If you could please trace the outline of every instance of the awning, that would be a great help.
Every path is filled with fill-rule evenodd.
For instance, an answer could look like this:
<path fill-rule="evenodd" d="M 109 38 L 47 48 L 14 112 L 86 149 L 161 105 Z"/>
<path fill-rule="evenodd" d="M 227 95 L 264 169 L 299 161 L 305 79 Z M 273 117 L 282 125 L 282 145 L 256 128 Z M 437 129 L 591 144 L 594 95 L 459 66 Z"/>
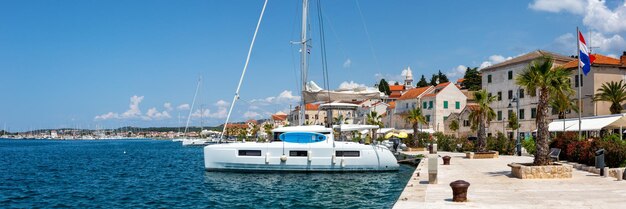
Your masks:
<path fill-rule="evenodd" d="M 615 114 L 611 115 L 597 116 L 589 117 L 585 117 L 581 118 L 580 129 L 582 131 L 593 131 L 610 128 L 615 128 L 626 127 L 626 114 Z M 572 131 L 579 131 L 579 122 L 578 118 L 571 118 L 573 119 L 557 120 L 554 121 L 549 124 L 549 132 L 562 132 L 565 127 L 565 132 Z"/>
<path fill-rule="evenodd" d="M 333 127 L 336 131 L 337 129 L 342 132 L 357 131 L 367 130 L 374 129 L 379 129 L 379 126 L 377 125 L 367 125 L 349 124 L 344 124 L 340 125 L 334 125 Z"/>
<path fill-rule="evenodd" d="M 434 130 L 429 128 L 430 129 L 418 129 L 418 132 L 423 132 L 433 134 L 431 133 L 435 133 L 435 131 Z M 413 129 L 399 129 L 399 131 L 405 132 L 409 134 L 413 134 Z"/>

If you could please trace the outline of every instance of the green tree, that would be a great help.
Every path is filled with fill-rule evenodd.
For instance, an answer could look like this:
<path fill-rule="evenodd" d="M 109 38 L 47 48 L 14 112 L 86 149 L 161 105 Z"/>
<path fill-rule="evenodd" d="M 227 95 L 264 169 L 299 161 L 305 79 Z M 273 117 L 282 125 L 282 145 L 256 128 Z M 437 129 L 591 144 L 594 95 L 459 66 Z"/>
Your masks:
<path fill-rule="evenodd" d="M 419 81 L 416 85 L 416 87 L 425 87 L 429 85 L 429 84 L 426 80 L 424 75 L 422 75 Z"/>
<path fill-rule="evenodd" d="M 254 123 L 251 128 L 250 132 L 253 137 L 258 140 L 258 132 L 259 132 L 261 127 L 260 126 L 259 124 Z"/>
<path fill-rule="evenodd" d="M 497 99 L 496 95 L 490 97 L 486 90 L 482 89 L 484 90 L 476 91 L 474 93 L 475 100 L 478 106 L 477 108 L 473 109 L 469 116 L 469 118 L 472 124 L 472 127 L 476 127 L 478 129 L 478 133 L 477 152 L 486 152 L 486 128 L 489 123 L 496 117 L 494 110 L 489 105 Z"/>
<path fill-rule="evenodd" d="M 579 110 L 575 100 L 570 100 L 570 97 L 575 93 L 572 91 L 570 92 L 561 92 L 554 95 L 550 98 L 549 104 L 552 109 L 558 113 L 558 118 L 561 119 L 565 119 L 566 115 L 566 113 L 572 110 L 576 112 L 580 111 Z"/>
<path fill-rule="evenodd" d="M 516 78 L 516 83 L 525 88 L 529 92 L 531 96 L 539 96 L 537 107 L 537 112 L 536 121 L 537 125 L 536 152 L 533 164 L 536 165 L 546 165 L 550 164 L 548 139 L 549 135 L 548 128 L 548 110 L 550 97 L 565 92 L 569 92 L 571 88 L 569 80 L 570 73 L 561 67 L 557 67 L 553 68 L 553 57 L 545 56 L 534 61 L 520 74 Z"/>
<path fill-rule="evenodd" d="M 459 129 L 459 124 L 458 120 L 454 119 L 456 120 L 452 120 L 449 125 L 449 129 L 453 131 L 454 133 L 455 131 L 455 136 L 458 137 L 458 132 L 457 132 Z"/>
<path fill-rule="evenodd" d="M 626 100 L 626 86 L 621 80 L 617 82 L 612 81 L 607 83 L 602 84 L 602 86 L 598 89 L 598 93 L 596 93 L 594 97 L 594 101 L 603 101 L 611 103 L 610 110 L 611 114 L 617 114 L 622 112 L 623 108 L 621 104 Z"/>
<path fill-rule="evenodd" d="M 417 108 L 409 110 L 406 115 L 404 115 L 405 120 L 410 123 L 411 123 L 413 130 L 413 140 L 415 141 L 419 141 L 418 136 L 418 128 L 419 124 L 426 124 L 427 122 L 425 116 L 424 116 L 421 108 L 417 107 Z"/>
<path fill-rule="evenodd" d="M 463 78 L 462 87 L 463 89 L 467 89 L 471 91 L 476 91 L 481 89 L 482 81 L 482 79 L 477 67 L 471 68 L 467 67 L 466 71 Z"/>
<path fill-rule="evenodd" d="M 272 136 L 272 129 L 274 129 L 274 124 L 270 123 L 266 123 L 263 125 L 263 129 L 265 133 L 267 138 L 266 137 L 266 141 L 270 139 Z"/>
<path fill-rule="evenodd" d="M 449 82 L 449 80 L 446 75 L 441 72 L 441 70 L 439 70 L 438 73 L 437 78 L 438 76 L 439 82 L 440 83 L 444 83 Z"/>
<path fill-rule="evenodd" d="M 381 79 L 378 86 L 380 92 L 382 92 L 386 94 L 386 95 L 390 95 L 391 93 L 388 82 L 384 79 Z"/>
<path fill-rule="evenodd" d="M 520 126 L 518 118 L 516 113 L 514 112 L 513 111 L 510 117 L 509 117 L 507 126 L 513 130 L 515 130 L 519 129 Z"/>
<path fill-rule="evenodd" d="M 432 76 L 429 84 L 432 86 L 435 86 L 439 84 L 439 79 L 437 74 L 433 74 Z"/>
<path fill-rule="evenodd" d="M 384 128 L 384 125 L 381 119 L 382 119 L 382 115 L 377 115 L 379 114 L 375 111 L 371 111 L 371 112 L 367 114 L 367 124 L 370 125 L 378 125 L 380 129 L 381 128 Z"/>

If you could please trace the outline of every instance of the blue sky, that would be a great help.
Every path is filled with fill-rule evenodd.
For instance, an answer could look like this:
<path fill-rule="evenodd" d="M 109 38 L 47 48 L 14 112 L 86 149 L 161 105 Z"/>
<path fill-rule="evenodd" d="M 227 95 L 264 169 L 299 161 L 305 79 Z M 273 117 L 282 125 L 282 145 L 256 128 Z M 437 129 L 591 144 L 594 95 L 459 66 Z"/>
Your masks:
<path fill-rule="evenodd" d="M 0 90 L 3 96 L 0 105 L 0 129 L 5 123 L 12 131 L 42 128 L 79 127 L 83 128 L 133 126 L 174 126 L 182 124 L 190 111 L 184 106 L 191 103 L 198 77 L 203 76 L 192 124 L 216 125 L 223 123 L 226 109 L 232 99 L 263 2 L 259 0 L 203 1 L 96 1 L 74 0 L 54 1 L 2 0 L 0 4 Z M 376 1 L 360 0 L 361 17 L 355 0 L 323 1 L 330 86 L 334 88 L 341 86 L 372 85 L 382 78 L 398 80 L 403 69 L 410 66 L 416 79 L 423 74 L 430 75 L 440 70 L 454 78 L 460 77 L 464 66 L 476 67 L 489 65 L 537 49 L 545 49 L 571 56 L 576 50 L 574 31 L 577 25 L 588 35 L 595 52 L 616 56 L 626 49 L 626 7 L 624 1 L 569 0 L 503 1 L 499 0 L 473 1 Z M 250 118 L 259 119 L 277 111 L 285 111 L 298 102 L 297 84 L 298 48 L 289 42 L 299 37 L 300 1 L 269 1 L 241 92 L 241 99 L 237 104 L 232 117 L 236 122 Z M 313 0 L 311 30 L 313 45 L 311 57 L 310 79 L 322 84 L 316 9 Z"/>

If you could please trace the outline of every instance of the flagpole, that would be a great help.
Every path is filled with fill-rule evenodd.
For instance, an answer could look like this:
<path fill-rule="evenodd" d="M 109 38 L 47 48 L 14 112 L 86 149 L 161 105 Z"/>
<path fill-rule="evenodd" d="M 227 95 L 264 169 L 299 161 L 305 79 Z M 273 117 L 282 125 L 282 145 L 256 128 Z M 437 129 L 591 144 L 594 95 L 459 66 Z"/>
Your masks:
<path fill-rule="evenodd" d="M 579 124 L 578 125 L 579 138 L 583 137 L 582 136 L 582 130 L 581 132 L 582 121 L 581 119 L 582 115 L 582 109 L 583 111 L 582 105 L 581 92 L 582 80 L 582 76 L 580 62 L 580 42 L 579 29 L 577 26 L 576 30 L 577 30 L 576 34 L 577 40 L 577 45 L 578 51 L 577 49 L 578 59 L 577 65 L 578 67 L 578 77 L 577 75 L 578 83 L 578 103 L 579 108 L 578 115 L 579 115 L 578 120 Z"/>

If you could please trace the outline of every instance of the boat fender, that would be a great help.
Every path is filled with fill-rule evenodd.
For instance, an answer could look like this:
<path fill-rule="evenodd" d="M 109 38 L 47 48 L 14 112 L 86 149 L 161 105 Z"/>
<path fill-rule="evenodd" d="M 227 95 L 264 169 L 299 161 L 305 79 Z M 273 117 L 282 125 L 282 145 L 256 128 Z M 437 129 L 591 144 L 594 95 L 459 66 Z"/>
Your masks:
<path fill-rule="evenodd" d="M 332 157 L 332 164 L 336 164 L 336 155 L 334 154 L 333 153 L 331 159 Z"/>
<path fill-rule="evenodd" d="M 287 156 L 286 155 L 282 155 L 280 158 L 280 159 L 282 162 L 286 162 L 287 160 Z"/>
<path fill-rule="evenodd" d="M 312 161 L 312 152 L 310 149 L 308 152 L 307 150 L 308 161 Z"/>
<path fill-rule="evenodd" d="M 265 163 L 268 164 L 269 164 L 270 158 L 270 153 L 268 153 L 270 152 L 266 153 L 265 159 Z"/>
<path fill-rule="evenodd" d="M 345 159 L 341 159 L 341 163 L 340 164 L 341 168 L 344 168 L 346 166 Z"/>

